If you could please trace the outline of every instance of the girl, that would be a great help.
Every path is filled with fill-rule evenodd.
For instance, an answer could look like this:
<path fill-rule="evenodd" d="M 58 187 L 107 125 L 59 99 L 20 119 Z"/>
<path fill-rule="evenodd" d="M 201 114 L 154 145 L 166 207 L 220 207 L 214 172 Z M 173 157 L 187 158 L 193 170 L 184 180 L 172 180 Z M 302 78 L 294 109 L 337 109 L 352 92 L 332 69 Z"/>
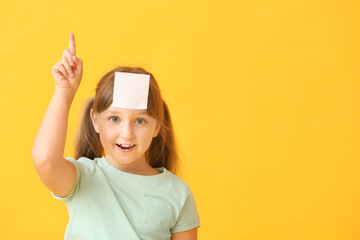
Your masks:
<path fill-rule="evenodd" d="M 70 219 L 65 232 L 65 239 L 80 240 L 113 240 L 152 239 L 156 240 L 169 239 L 175 240 L 184 239 L 190 240 L 197 239 L 197 229 L 200 225 L 196 204 L 191 190 L 187 184 L 175 175 L 177 168 L 177 156 L 171 119 L 166 103 L 162 100 L 160 91 L 153 75 L 141 68 L 118 67 L 103 76 L 97 86 L 95 97 L 91 98 L 85 108 L 76 142 L 75 158 L 63 158 L 68 117 L 70 107 L 81 80 L 83 71 L 83 62 L 76 55 L 74 34 L 70 33 L 69 49 L 65 49 L 61 60 L 53 66 L 52 71 L 56 86 L 55 91 L 35 139 L 32 154 L 36 171 L 44 184 L 55 198 L 63 200 L 69 212 Z M 112 107 L 115 72 L 149 74 L 150 78 L 147 110 Z"/>

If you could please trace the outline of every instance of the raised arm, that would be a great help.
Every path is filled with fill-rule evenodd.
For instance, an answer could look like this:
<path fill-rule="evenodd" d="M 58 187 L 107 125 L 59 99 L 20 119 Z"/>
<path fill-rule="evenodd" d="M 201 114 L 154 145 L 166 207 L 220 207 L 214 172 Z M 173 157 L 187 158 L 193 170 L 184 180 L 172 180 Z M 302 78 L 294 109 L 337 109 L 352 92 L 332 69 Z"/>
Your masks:
<path fill-rule="evenodd" d="M 52 67 L 52 71 L 56 86 L 54 93 L 37 134 L 33 146 L 32 155 L 36 171 L 43 182 L 50 190 L 59 195 L 66 195 L 71 189 L 76 179 L 76 169 L 71 163 L 64 159 L 64 153 L 69 111 L 74 97 L 82 78 L 83 64 L 81 59 L 76 57 L 74 35 L 70 32 L 69 48 L 63 51 L 62 59 Z"/>

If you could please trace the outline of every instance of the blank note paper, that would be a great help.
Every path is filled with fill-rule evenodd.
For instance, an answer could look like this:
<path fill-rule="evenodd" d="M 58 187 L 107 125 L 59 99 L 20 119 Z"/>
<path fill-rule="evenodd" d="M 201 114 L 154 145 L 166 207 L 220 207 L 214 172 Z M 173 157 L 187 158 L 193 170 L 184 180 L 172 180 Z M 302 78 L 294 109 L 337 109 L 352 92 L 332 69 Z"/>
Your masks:
<path fill-rule="evenodd" d="M 147 109 L 148 96 L 149 88 L 150 74 L 142 74 L 122 72 L 115 72 L 114 86 L 113 97 L 113 107 L 127 108 L 136 109 Z"/>

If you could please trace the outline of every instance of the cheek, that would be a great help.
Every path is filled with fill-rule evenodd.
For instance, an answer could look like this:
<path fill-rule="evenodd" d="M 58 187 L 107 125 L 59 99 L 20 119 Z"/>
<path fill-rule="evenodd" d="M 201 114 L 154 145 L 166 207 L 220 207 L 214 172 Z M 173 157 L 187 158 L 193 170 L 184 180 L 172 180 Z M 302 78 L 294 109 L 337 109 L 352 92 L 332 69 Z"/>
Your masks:
<path fill-rule="evenodd" d="M 100 125 L 99 129 L 99 133 L 101 141 L 105 142 L 113 140 L 114 136 L 114 131 L 110 131 L 112 130 L 108 128 L 102 128 Z"/>
<path fill-rule="evenodd" d="M 142 136 L 147 145 L 150 145 L 152 141 L 153 137 L 154 131 L 147 131 L 143 133 L 143 136 Z"/>

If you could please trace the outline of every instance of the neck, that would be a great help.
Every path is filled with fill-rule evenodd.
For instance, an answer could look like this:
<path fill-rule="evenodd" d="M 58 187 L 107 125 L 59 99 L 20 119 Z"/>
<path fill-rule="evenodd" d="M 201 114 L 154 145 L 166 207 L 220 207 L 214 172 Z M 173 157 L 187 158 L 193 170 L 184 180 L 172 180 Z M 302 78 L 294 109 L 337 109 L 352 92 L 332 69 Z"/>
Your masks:
<path fill-rule="evenodd" d="M 142 159 L 139 159 L 130 163 L 121 163 L 121 162 L 114 159 L 108 154 L 105 157 L 106 161 L 112 166 L 124 172 L 132 174 L 141 175 L 155 175 L 160 173 L 158 172 L 147 163 L 144 155 Z"/>

